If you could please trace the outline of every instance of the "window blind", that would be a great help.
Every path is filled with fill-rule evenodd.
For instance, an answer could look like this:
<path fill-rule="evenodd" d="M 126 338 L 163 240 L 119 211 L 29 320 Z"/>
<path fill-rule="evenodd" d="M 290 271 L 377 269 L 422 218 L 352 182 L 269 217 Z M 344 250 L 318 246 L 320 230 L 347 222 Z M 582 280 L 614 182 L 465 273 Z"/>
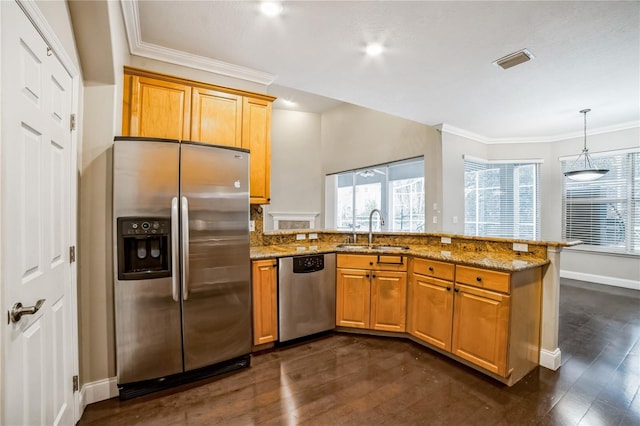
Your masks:
<path fill-rule="evenodd" d="M 501 161 L 496 163 L 465 157 L 464 161 L 465 209 L 465 235 L 500 237 L 522 239 L 537 239 L 540 235 L 539 180 L 539 162 L 509 162 Z"/>
<path fill-rule="evenodd" d="M 586 246 L 597 250 L 635 254 L 640 254 L 640 152 L 628 152 L 614 153 L 599 154 L 596 161 L 598 166 L 608 168 L 609 172 L 599 179 L 586 182 L 574 181 L 564 177 L 563 183 L 563 238 L 570 240 L 580 239 Z M 561 162 L 563 171 L 568 170 L 574 161 L 564 158 Z"/>

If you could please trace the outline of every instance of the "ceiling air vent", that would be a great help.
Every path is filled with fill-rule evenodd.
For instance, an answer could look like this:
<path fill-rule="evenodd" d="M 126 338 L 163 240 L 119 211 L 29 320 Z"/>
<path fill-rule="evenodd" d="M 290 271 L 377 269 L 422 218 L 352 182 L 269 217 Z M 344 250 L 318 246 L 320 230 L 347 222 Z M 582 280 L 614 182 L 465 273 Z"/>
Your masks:
<path fill-rule="evenodd" d="M 522 50 L 512 53 L 501 58 L 493 62 L 495 64 L 503 68 L 503 69 L 507 69 L 528 61 L 535 57 L 526 49 L 522 49 Z"/>

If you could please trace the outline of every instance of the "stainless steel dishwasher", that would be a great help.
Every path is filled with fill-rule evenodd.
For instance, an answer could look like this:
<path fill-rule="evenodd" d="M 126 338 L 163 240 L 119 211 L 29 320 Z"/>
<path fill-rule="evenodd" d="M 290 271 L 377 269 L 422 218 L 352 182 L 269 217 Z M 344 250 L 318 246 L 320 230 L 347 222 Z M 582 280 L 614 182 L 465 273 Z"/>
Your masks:
<path fill-rule="evenodd" d="M 328 254 L 307 255 L 281 258 L 279 262 L 279 287 L 278 291 L 279 313 L 279 341 L 282 342 L 329 330 L 335 328 L 335 294 L 336 255 L 332 253 Z"/>

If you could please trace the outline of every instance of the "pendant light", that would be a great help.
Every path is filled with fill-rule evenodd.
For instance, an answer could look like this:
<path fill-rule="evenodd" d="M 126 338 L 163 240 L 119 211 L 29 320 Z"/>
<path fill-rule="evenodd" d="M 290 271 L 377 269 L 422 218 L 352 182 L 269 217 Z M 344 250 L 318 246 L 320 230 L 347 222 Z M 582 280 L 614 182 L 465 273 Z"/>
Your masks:
<path fill-rule="evenodd" d="M 587 136 L 586 135 L 586 114 L 592 110 L 590 109 L 584 109 L 580 111 L 584 116 L 584 146 L 582 152 L 574 162 L 570 168 L 570 171 L 564 172 L 564 175 L 570 179 L 577 181 L 588 181 L 595 180 L 603 176 L 610 171 L 607 169 L 597 168 L 593 163 L 589 155 L 586 143 Z M 576 166 L 580 167 L 583 164 L 583 168 L 575 168 Z M 584 157 L 583 161 L 580 160 Z"/>

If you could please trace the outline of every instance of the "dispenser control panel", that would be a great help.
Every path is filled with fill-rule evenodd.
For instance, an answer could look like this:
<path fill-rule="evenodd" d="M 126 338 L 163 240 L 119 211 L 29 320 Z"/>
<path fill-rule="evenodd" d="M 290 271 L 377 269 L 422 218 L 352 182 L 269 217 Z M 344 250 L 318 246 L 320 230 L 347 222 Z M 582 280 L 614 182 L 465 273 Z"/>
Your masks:
<path fill-rule="evenodd" d="M 121 231 L 123 235 L 161 235 L 168 234 L 170 223 L 163 219 L 153 220 L 155 219 L 140 219 L 136 220 L 126 219 L 121 222 Z"/>

